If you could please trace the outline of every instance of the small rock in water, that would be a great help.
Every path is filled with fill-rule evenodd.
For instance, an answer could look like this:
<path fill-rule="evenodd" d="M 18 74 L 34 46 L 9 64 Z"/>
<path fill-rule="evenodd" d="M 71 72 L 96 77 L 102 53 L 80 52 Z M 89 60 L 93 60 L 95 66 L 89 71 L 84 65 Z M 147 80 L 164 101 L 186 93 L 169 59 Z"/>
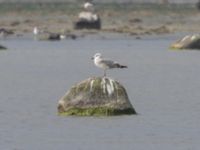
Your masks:
<path fill-rule="evenodd" d="M 171 45 L 171 48 L 174 49 L 200 49 L 200 34 L 191 34 L 193 35 L 188 35 L 177 41 Z"/>
<path fill-rule="evenodd" d="M 132 114 L 136 114 L 136 112 L 129 100 L 127 93 L 125 89 L 119 82 L 107 77 L 91 77 L 75 85 L 59 100 L 58 105 L 58 113 L 61 115 L 68 115 L 89 116 L 108 116 L 117 115 Z"/>
<path fill-rule="evenodd" d="M 52 33 L 50 34 L 49 35 L 48 40 L 61 40 L 60 36 L 61 35 L 56 33 Z"/>
<path fill-rule="evenodd" d="M 0 50 L 6 50 L 7 48 L 1 45 L 0 46 Z"/>

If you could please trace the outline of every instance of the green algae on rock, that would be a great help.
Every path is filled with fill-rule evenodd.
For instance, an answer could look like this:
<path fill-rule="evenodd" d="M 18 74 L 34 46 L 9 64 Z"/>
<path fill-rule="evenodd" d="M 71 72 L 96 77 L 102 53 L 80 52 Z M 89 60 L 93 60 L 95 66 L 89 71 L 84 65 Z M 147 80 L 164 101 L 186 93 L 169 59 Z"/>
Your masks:
<path fill-rule="evenodd" d="M 124 87 L 118 82 L 110 78 L 106 77 L 93 77 L 85 80 L 75 85 L 59 100 L 58 105 L 58 111 L 59 115 L 68 115 L 89 116 L 110 116 L 115 115 L 132 114 L 136 114 L 136 112 L 130 102 L 126 91 Z"/>
<path fill-rule="evenodd" d="M 177 50 L 186 49 L 200 49 L 200 34 L 191 34 L 193 35 L 188 35 L 184 37 L 180 40 L 179 40 L 172 44 L 170 48 L 173 49 Z"/>

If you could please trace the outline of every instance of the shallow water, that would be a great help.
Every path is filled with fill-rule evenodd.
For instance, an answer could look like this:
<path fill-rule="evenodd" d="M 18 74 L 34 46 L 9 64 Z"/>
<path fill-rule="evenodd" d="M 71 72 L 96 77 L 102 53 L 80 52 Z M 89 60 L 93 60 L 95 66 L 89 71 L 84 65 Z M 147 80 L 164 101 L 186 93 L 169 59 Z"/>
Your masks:
<path fill-rule="evenodd" d="M 169 45 L 174 41 L 182 36 L 178 35 L 173 35 L 149 37 L 144 37 L 140 40 L 127 36 L 97 36 L 96 35 L 76 40 L 67 40 L 59 42 L 43 42 L 35 41 L 31 38 L 10 39 L 1 41 L 1 44 L 6 46 L 10 49 L 6 51 L 0 51 L 0 91 L 0 150 L 60 150 L 64 149 L 85 150 L 103 150 L 107 149 L 112 150 L 119 150 L 123 149 L 130 150 L 153 150 L 157 149 L 168 150 L 198 150 L 200 145 L 199 141 L 200 137 L 199 119 L 200 113 L 200 91 L 200 82 L 199 78 L 200 70 L 200 51 L 174 51 L 168 50 Z M 126 88 L 131 102 L 139 115 L 112 117 L 63 117 L 57 116 L 57 103 L 60 97 L 74 84 L 91 76 L 101 76 L 103 71 L 95 67 L 90 58 L 95 52 L 100 52 L 107 57 L 128 65 L 128 69 L 107 71 L 109 76 L 121 82 Z"/>

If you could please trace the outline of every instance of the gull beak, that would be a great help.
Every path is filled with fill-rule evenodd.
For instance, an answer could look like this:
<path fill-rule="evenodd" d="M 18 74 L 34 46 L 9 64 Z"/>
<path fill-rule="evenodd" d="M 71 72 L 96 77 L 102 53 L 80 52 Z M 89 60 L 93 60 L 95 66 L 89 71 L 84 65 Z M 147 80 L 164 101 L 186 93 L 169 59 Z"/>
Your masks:
<path fill-rule="evenodd" d="M 92 60 L 94 60 L 94 57 L 91 57 Z"/>

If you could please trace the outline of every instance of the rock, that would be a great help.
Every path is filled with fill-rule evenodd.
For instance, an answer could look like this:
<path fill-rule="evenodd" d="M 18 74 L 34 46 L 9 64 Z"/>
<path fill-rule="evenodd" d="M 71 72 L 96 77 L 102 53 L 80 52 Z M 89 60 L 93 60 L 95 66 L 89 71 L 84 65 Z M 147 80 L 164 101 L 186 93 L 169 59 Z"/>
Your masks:
<path fill-rule="evenodd" d="M 78 37 L 74 34 L 65 34 L 67 35 L 58 34 L 54 33 L 56 34 L 43 35 L 39 36 L 39 40 L 45 40 L 54 41 L 58 41 L 64 39 L 69 39 L 76 40 L 77 38 Z"/>
<path fill-rule="evenodd" d="M 100 17 L 95 13 L 89 12 L 86 12 L 84 11 L 80 13 L 78 19 L 79 20 L 74 23 L 74 28 L 77 29 L 101 29 L 101 21 Z"/>
<path fill-rule="evenodd" d="M 36 40 L 44 40 L 55 41 L 60 40 L 65 38 L 65 35 L 63 35 L 59 33 L 54 33 L 47 31 L 43 30 L 39 30 L 38 27 L 34 27 L 33 31 L 34 37 Z"/>
<path fill-rule="evenodd" d="M 10 35 L 13 35 L 15 33 L 11 30 L 3 28 L 0 28 L 0 38 L 5 38 Z"/>
<path fill-rule="evenodd" d="M 47 40 L 50 41 L 58 41 L 62 39 L 63 39 L 61 35 L 62 34 L 56 33 L 41 33 L 37 35 L 36 38 L 37 39 L 43 41 Z"/>
<path fill-rule="evenodd" d="M 134 19 L 130 19 L 129 22 L 134 24 L 135 23 L 142 23 L 142 19 L 138 18 L 132 18 Z"/>
<path fill-rule="evenodd" d="M 155 28 L 150 29 L 148 32 L 156 34 L 163 34 L 170 33 L 170 30 L 166 27 L 168 26 L 163 25 Z"/>
<path fill-rule="evenodd" d="M 0 28 L 0 33 L 10 34 L 14 34 L 15 33 L 11 30 L 3 28 Z"/>
<path fill-rule="evenodd" d="M 0 50 L 6 50 L 7 48 L 1 45 L 0 46 Z"/>
<path fill-rule="evenodd" d="M 198 0 L 198 2 L 196 4 L 197 9 L 200 10 L 200 0 Z"/>
<path fill-rule="evenodd" d="M 99 29 L 97 30 L 101 29 L 101 23 L 100 19 L 96 21 L 89 22 L 85 20 L 80 20 L 76 22 L 75 23 L 74 28 L 77 29 Z"/>
<path fill-rule="evenodd" d="M 76 40 L 78 38 L 77 35 L 68 33 L 68 34 L 65 35 L 65 38 L 70 38 L 68 39 Z"/>
<path fill-rule="evenodd" d="M 200 34 L 191 34 L 193 35 L 188 35 L 183 38 L 182 39 L 177 41 L 171 45 L 171 48 L 174 49 L 200 49 Z"/>
<path fill-rule="evenodd" d="M 10 23 L 10 26 L 16 26 L 20 25 L 20 22 L 18 21 L 14 21 Z"/>
<path fill-rule="evenodd" d="M 75 85 L 59 100 L 58 105 L 58 111 L 59 115 L 68 115 L 89 116 L 108 116 L 115 115 L 132 114 L 136 114 L 136 112 L 130 102 L 126 91 L 124 87 L 118 82 L 110 78 L 106 77 L 93 77 L 85 80 Z"/>
<path fill-rule="evenodd" d="M 61 40 L 61 38 L 60 34 L 56 33 L 53 33 L 49 34 L 48 40 L 53 40 L 51 41 L 57 40 Z"/>

